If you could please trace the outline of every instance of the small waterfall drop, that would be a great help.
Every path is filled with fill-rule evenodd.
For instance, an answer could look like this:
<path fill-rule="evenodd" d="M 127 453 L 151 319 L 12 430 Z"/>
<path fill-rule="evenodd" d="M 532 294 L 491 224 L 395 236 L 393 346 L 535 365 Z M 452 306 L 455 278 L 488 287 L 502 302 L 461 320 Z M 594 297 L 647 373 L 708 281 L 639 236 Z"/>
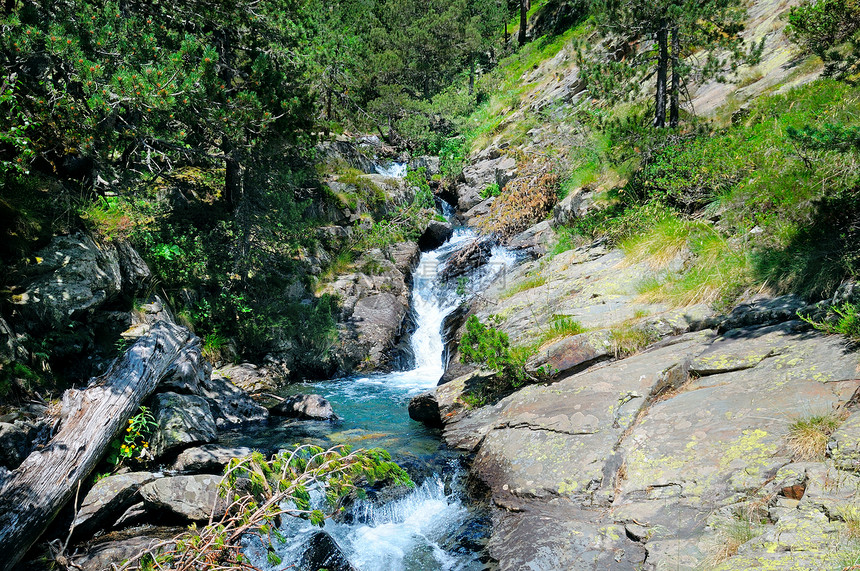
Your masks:
<path fill-rule="evenodd" d="M 379 164 L 375 164 L 375 169 L 378 174 L 389 177 L 398 178 L 404 178 L 407 173 L 407 163 L 403 162 L 395 162 L 393 161 L 384 166 Z"/>

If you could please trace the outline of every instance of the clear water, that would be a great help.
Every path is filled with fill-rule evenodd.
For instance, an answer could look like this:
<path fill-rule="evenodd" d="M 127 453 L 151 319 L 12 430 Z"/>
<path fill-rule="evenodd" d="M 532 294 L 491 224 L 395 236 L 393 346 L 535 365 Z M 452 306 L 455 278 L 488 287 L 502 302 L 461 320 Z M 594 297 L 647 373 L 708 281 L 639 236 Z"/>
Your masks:
<path fill-rule="evenodd" d="M 490 262 L 472 274 L 467 284 L 441 284 L 438 275 L 448 257 L 476 238 L 472 230 L 460 229 L 438 250 L 422 254 L 413 278 L 412 301 L 418 327 L 410 339 L 415 361 L 410 370 L 331 381 L 323 381 L 293 386 L 291 392 L 320 394 L 329 400 L 340 419 L 337 423 L 289 421 L 258 435 L 259 443 L 246 433 L 234 442 L 272 450 L 311 441 L 324 445 L 350 444 L 356 447 L 384 447 L 421 484 L 404 497 L 381 506 L 368 501 L 358 503 L 343 521 L 327 521 L 324 529 L 335 541 L 354 567 L 361 571 L 469 570 L 483 568 L 475 552 L 458 545 L 453 538 L 477 517 L 460 498 L 458 456 L 442 447 L 438 432 L 408 418 L 407 406 L 411 397 L 435 387 L 444 372 L 442 326 L 444 318 L 469 296 L 509 269 L 515 261 L 513 255 L 501 248 L 494 248 Z M 300 520 L 289 520 L 283 530 L 290 541 L 276 547 L 284 562 L 295 562 L 301 557 L 309 538 L 319 530 Z M 255 562 L 267 571 L 280 568 L 266 565 L 261 552 Z M 256 546 L 249 546 L 248 553 L 253 553 Z"/>

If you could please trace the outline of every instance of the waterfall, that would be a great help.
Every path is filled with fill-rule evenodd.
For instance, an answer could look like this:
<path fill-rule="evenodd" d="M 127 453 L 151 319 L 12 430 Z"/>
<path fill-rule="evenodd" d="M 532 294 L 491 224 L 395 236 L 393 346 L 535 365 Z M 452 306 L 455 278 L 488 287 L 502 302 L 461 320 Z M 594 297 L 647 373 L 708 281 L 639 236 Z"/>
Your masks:
<path fill-rule="evenodd" d="M 365 447 L 380 446 L 390 449 L 396 461 L 399 455 L 438 454 L 438 435 L 407 417 L 406 406 L 410 397 L 435 387 L 444 372 L 442 324 L 445 317 L 475 292 L 479 292 L 516 262 L 514 255 L 501 247 L 493 247 L 489 262 L 468 275 L 467 284 L 440 281 L 441 271 L 450 256 L 478 237 L 470 228 L 459 228 L 440 248 L 422 254 L 413 276 L 412 301 L 418 327 L 410 338 L 415 360 L 413 369 L 350 379 L 312 383 L 304 389 L 323 394 L 343 418 L 341 425 L 348 429 L 329 428 L 332 443 L 352 440 Z M 413 571 L 440 570 L 465 571 L 483 568 L 476 552 L 459 547 L 453 537 L 476 517 L 459 497 L 458 467 L 447 464 L 426 479 L 400 499 L 381 505 L 366 501 L 357 502 L 347 517 L 327 521 L 323 528 L 352 567 L 359 571 Z M 288 541 L 275 545 L 275 550 L 284 561 L 302 571 L 302 557 L 320 531 L 303 520 L 286 518 L 282 531 Z M 246 549 L 254 564 L 267 571 L 274 571 L 284 568 L 265 563 L 265 552 L 258 543 L 251 542 Z M 435 442 L 436 452 L 428 447 Z"/>
<path fill-rule="evenodd" d="M 379 164 L 375 164 L 376 173 L 384 176 L 396 178 L 404 178 L 407 173 L 407 163 L 401 162 L 391 162 L 384 166 Z"/>

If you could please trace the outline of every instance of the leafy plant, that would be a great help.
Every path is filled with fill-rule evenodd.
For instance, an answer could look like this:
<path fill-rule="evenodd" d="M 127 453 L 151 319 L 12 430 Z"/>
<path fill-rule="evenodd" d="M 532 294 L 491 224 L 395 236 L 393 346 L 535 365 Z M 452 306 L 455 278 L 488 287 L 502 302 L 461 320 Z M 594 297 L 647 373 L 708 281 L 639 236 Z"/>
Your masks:
<path fill-rule="evenodd" d="M 250 563 L 242 551 L 242 539 L 250 535 L 257 536 L 269 546 L 268 555 L 270 562 L 280 563 L 272 547 L 274 541 L 283 539 L 277 527 L 282 517 L 295 517 L 308 520 L 314 525 L 322 526 L 326 520 L 342 509 L 344 502 L 352 495 L 363 497 L 362 485 L 388 480 L 397 485 L 413 486 L 408 474 L 393 462 L 388 453 L 380 449 L 351 451 L 347 446 L 336 446 L 327 450 L 313 445 L 303 445 L 291 450 L 283 450 L 268 460 L 260 453 L 231 460 L 219 485 L 220 502 L 226 504 L 224 516 L 211 518 L 203 528 L 192 527 L 186 532 L 139 555 L 122 566 L 122 570 L 162 568 L 167 566 L 174 571 L 241 569 L 250 568 Z M 313 489 L 322 492 L 324 505 L 315 505 L 311 495 Z"/>
<path fill-rule="evenodd" d="M 854 341 L 860 341 L 860 308 L 856 304 L 844 303 L 843 304 L 829 308 L 827 316 L 821 321 L 816 321 L 807 316 L 799 315 L 800 319 L 804 320 L 816 329 L 829 334 L 838 334 L 843 335 Z"/>
<path fill-rule="evenodd" d="M 518 388 L 533 377 L 526 372 L 525 364 L 532 352 L 528 349 L 515 347 L 511 347 L 508 335 L 493 325 L 485 325 L 473 314 L 466 322 L 466 331 L 461 338 L 459 349 L 464 361 L 468 363 L 476 363 L 497 373 L 497 379 L 500 384 L 495 388 L 501 391 Z"/>
<path fill-rule="evenodd" d="M 117 468 L 126 460 L 141 462 L 146 460 L 150 457 L 148 439 L 157 424 L 150 410 L 146 406 L 141 406 L 138 413 L 130 418 L 124 434 L 111 442 L 107 456 L 107 462 Z"/>
<path fill-rule="evenodd" d="M 481 198 L 486 200 L 491 197 L 498 197 L 501 193 L 501 189 L 497 183 L 492 183 L 484 188 L 479 194 Z"/>

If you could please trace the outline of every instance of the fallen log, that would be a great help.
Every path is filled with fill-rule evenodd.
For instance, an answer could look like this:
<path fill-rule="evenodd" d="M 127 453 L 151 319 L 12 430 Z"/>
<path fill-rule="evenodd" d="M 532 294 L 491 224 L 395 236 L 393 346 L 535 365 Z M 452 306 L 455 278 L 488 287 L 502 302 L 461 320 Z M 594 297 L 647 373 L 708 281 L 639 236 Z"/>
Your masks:
<path fill-rule="evenodd" d="M 149 335 L 141 338 L 102 376 L 93 379 L 85 390 L 70 389 L 64 393 L 59 431 L 45 447 L 30 454 L 17 469 L 0 476 L 0 559 L 0 570 L 10 571 L 48 526 L 62 507 L 71 499 L 78 483 L 89 475 L 104 455 L 111 441 L 155 388 L 182 349 L 194 337 L 186 328 L 162 321 L 154 325 Z"/>

